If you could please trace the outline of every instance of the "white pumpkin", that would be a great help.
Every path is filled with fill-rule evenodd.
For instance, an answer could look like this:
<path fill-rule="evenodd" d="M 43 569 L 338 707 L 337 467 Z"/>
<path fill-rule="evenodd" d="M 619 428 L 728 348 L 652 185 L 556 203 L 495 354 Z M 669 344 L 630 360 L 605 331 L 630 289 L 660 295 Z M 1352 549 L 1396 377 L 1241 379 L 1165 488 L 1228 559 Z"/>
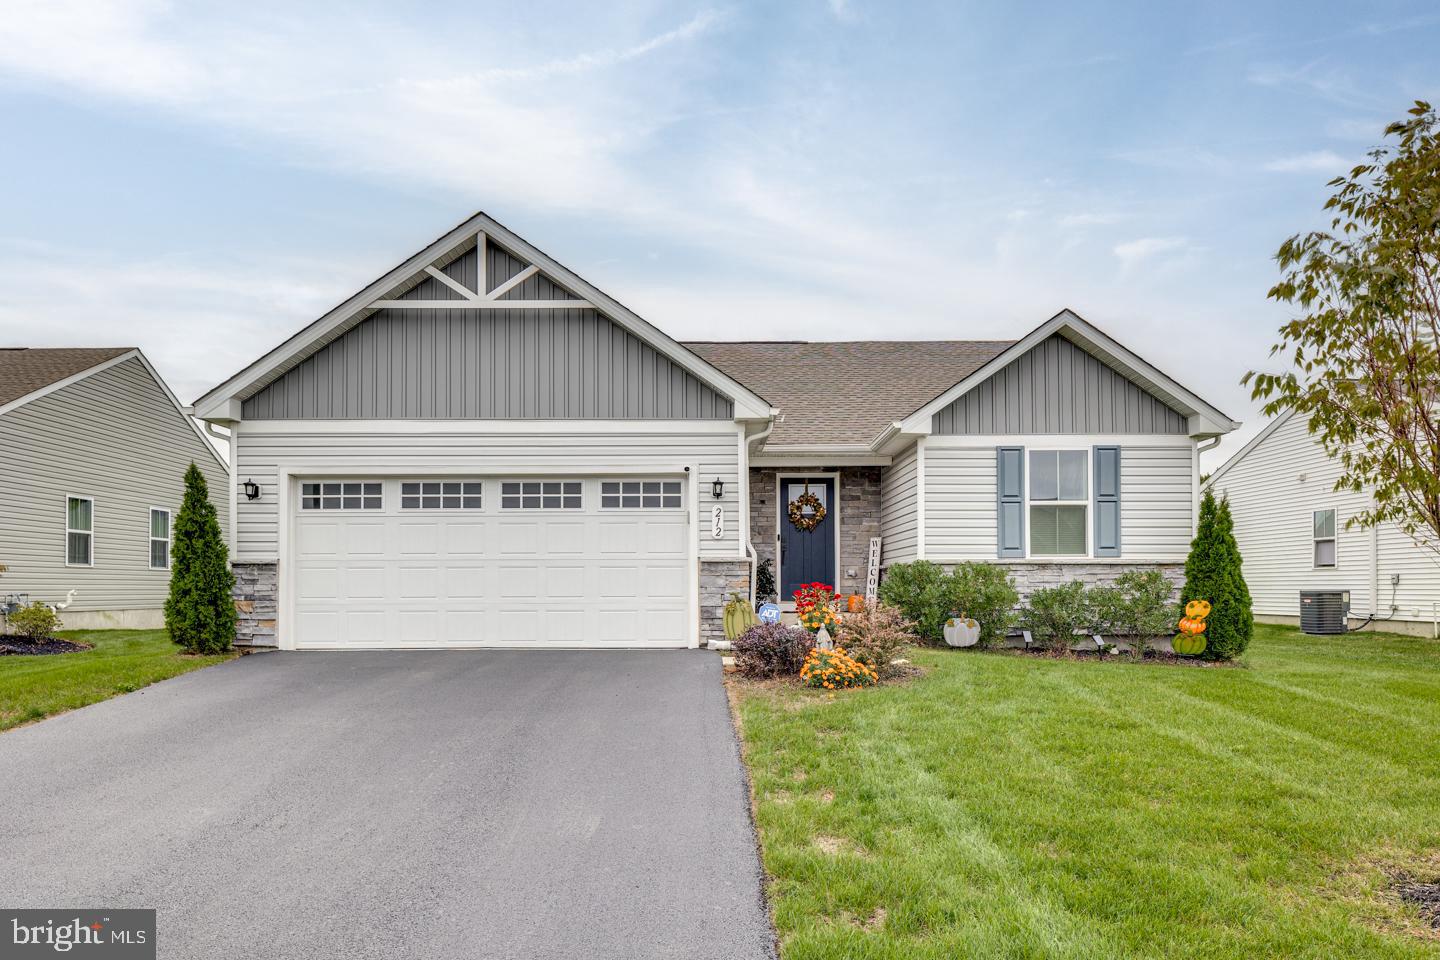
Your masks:
<path fill-rule="evenodd" d="M 980 636 L 980 625 L 972 618 L 949 618 L 946 623 L 943 632 L 945 642 L 952 647 L 971 647 L 978 643 Z"/>

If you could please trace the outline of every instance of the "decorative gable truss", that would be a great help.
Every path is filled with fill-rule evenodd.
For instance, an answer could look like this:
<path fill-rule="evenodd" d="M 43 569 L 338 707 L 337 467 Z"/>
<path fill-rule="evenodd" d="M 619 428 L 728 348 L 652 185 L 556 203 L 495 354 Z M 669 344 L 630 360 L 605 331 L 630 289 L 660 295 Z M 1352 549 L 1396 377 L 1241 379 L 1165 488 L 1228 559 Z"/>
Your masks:
<path fill-rule="evenodd" d="M 396 310 L 442 317 L 453 311 L 503 311 L 502 316 L 533 313 L 542 321 L 558 310 L 573 318 L 591 311 L 672 363 L 676 377 L 687 376 L 732 403 L 730 414 L 737 420 L 765 421 L 776 414 L 765 400 L 487 215 L 479 212 L 197 400 L 194 406 L 196 416 L 217 423 L 233 423 L 245 418 L 242 409 L 247 401 L 370 318 Z"/>

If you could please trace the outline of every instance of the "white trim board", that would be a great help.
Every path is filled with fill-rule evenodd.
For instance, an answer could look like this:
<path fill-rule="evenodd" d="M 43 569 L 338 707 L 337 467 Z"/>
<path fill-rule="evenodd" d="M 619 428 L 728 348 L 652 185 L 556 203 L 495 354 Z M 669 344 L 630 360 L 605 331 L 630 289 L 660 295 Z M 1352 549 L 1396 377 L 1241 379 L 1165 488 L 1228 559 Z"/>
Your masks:
<path fill-rule="evenodd" d="M 685 434 L 732 434 L 737 428 L 732 419 L 714 420 L 507 419 L 463 420 L 388 419 L 384 420 L 334 419 L 239 420 L 235 427 L 240 434 L 299 435 L 428 434 L 443 435 L 490 434 Z"/>
<path fill-rule="evenodd" d="M 426 268 L 440 261 L 447 262 L 477 246 L 481 251 L 481 288 L 489 282 L 484 275 L 484 250 L 492 241 L 544 273 L 549 279 L 576 295 L 733 402 L 735 419 L 768 419 L 776 413 L 766 401 L 567 268 L 484 213 L 478 212 L 308 325 L 197 400 L 194 408 L 201 419 L 237 419 L 234 402 L 252 395 L 371 314 L 375 303 L 413 286 L 415 279 L 427 277 Z M 473 308 L 477 306 L 524 308 L 524 301 L 457 300 L 443 302 L 447 308 Z M 558 301 L 562 308 L 582 308 L 587 303 Z M 418 301 L 399 301 L 404 307 L 414 307 Z"/>

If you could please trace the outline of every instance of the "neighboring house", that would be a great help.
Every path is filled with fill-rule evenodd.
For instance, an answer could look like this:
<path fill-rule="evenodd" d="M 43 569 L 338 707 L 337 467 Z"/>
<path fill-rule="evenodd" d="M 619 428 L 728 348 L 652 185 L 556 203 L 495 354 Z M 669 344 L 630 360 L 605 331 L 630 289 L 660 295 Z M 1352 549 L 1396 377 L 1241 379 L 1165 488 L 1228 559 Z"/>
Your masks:
<path fill-rule="evenodd" d="M 0 560 L 8 569 L 0 578 L 0 599 L 25 594 L 29 600 L 61 605 L 75 591 L 62 613 L 65 628 L 161 627 L 169 580 L 171 530 L 184 495 L 183 475 L 192 460 L 204 471 L 217 504 L 227 499 L 228 481 L 226 465 L 139 350 L 132 348 L 0 348 Z"/>
<path fill-rule="evenodd" d="M 1301 591 L 1349 590 L 1353 627 L 1374 616 L 1373 628 L 1434 636 L 1440 611 L 1440 559 L 1434 551 L 1420 546 L 1393 524 L 1347 528 L 1346 522 L 1371 505 L 1370 493 L 1334 490 L 1343 468 L 1310 433 L 1305 419 L 1289 411 L 1279 415 L 1207 480 L 1207 488 L 1230 500 L 1237 540 L 1257 618 L 1272 622 L 1297 623 Z"/>
<path fill-rule="evenodd" d="M 720 608 L 731 592 L 748 593 L 756 560 L 775 556 L 782 592 L 813 580 L 862 591 L 870 539 L 881 537 L 884 564 L 916 559 L 997 561 L 1012 570 L 1024 589 L 1073 577 L 1096 581 L 1141 565 L 1178 577 L 1192 534 L 1198 494 L 1197 442 L 1234 430 L 1231 419 L 1068 310 L 1012 342 L 679 343 L 501 225 L 479 213 L 197 400 L 196 416 L 233 429 L 231 481 L 242 641 L 290 648 L 426 645 L 691 646 L 721 638 Z M 828 512 L 814 530 L 801 532 L 786 510 L 807 486 Z"/>

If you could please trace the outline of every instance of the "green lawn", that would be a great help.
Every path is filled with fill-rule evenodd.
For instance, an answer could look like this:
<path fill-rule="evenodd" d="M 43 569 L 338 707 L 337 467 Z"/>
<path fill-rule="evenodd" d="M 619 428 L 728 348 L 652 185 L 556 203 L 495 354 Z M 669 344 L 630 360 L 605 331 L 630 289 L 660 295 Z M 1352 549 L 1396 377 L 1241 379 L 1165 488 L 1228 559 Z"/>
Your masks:
<path fill-rule="evenodd" d="M 94 645 L 94 649 L 80 653 L 44 656 L 0 656 L 0 731 L 64 711 L 94 703 L 205 666 L 230 659 L 232 655 L 204 657 L 182 655 L 163 630 L 106 630 L 102 631 L 69 631 L 59 634 L 62 638 Z"/>
<path fill-rule="evenodd" d="M 926 650 L 913 656 L 929 673 L 906 685 L 835 694 L 740 685 L 739 708 L 773 910 L 785 958 L 1204 957 L 1438 957 L 1440 943 L 1400 929 L 1417 918 L 1378 893 L 1388 866 L 1430 859 L 1429 872 L 1440 873 L 1440 642 L 1380 635 L 1306 639 L 1290 628 L 1260 627 L 1242 668 L 1214 669 L 1035 659 L 1003 654 Z"/>

